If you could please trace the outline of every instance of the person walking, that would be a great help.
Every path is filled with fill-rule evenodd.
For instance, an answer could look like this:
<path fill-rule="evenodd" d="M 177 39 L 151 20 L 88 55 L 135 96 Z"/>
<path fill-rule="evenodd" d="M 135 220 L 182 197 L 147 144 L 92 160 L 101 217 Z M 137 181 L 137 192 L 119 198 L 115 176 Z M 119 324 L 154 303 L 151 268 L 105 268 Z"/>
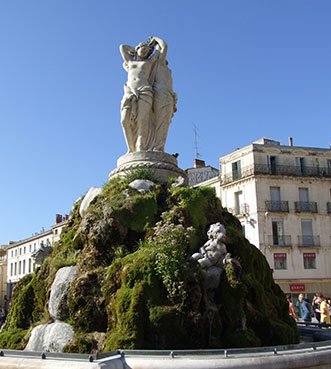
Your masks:
<path fill-rule="evenodd" d="M 299 300 L 300 317 L 302 321 L 307 322 L 311 322 L 312 309 L 311 305 L 307 299 L 306 300 L 303 294 L 299 294 L 298 300 Z"/>
<path fill-rule="evenodd" d="M 320 323 L 323 324 L 330 324 L 330 315 L 328 303 L 327 303 L 325 298 L 321 293 L 320 295 L 321 302 L 320 304 L 320 308 L 319 308 L 321 316 Z"/>
<path fill-rule="evenodd" d="M 300 319 L 299 318 L 296 313 L 294 307 L 294 305 L 292 301 L 291 294 L 287 294 L 287 296 L 286 294 L 287 300 L 289 304 L 289 315 L 293 317 L 296 321 Z"/>
<path fill-rule="evenodd" d="M 321 295 L 320 293 L 316 293 L 312 301 L 312 306 L 314 311 L 315 317 L 316 318 L 319 323 L 321 319 L 320 307 L 321 299 L 320 297 Z"/>

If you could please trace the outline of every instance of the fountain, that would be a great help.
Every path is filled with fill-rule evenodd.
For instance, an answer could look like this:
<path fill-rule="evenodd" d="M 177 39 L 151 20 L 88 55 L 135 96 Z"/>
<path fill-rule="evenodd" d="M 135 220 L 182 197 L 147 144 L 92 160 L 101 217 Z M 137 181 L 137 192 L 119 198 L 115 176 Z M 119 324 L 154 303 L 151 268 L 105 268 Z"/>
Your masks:
<path fill-rule="evenodd" d="M 0 335 L 0 346 L 4 349 L 22 349 L 42 352 L 86 353 L 94 355 L 123 348 L 126 353 L 115 352 L 109 359 L 93 364 L 111 368 L 179 367 L 177 360 L 163 361 L 156 358 L 152 351 L 147 351 L 147 358 L 135 357 L 131 350 L 171 350 L 168 357 L 173 358 L 184 350 L 211 350 L 224 356 L 227 348 L 240 348 L 298 344 L 299 338 L 295 322 L 288 314 L 287 302 L 280 288 L 273 281 L 271 269 L 262 253 L 245 239 L 239 221 L 225 210 L 211 188 L 188 188 L 186 173 L 178 167 L 177 158 L 164 152 L 165 141 L 172 117 L 176 110 L 177 97 L 172 88 L 171 74 L 166 60 L 167 44 L 159 37 L 153 37 L 135 47 L 122 44 L 120 49 L 128 76 L 121 107 L 121 120 L 129 152 L 120 158 L 117 167 L 109 174 L 109 182 L 102 188 L 91 188 L 85 196 L 74 204 L 68 222 L 52 252 L 35 272 L 21 280 L 15 290 L 7 321 Z M 215 356 L 204 362 L 201 358 L 194 363 L 181 360 L 181 367 L 216 367 Z"/>

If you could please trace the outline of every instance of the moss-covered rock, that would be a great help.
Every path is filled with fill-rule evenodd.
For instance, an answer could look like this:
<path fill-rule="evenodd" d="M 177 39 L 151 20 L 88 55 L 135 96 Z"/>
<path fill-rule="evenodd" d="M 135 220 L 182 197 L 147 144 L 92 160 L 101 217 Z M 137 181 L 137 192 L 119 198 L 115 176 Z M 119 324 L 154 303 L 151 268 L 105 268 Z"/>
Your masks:
<path fill-rule="evenodd" d="M 265 258 L 260 251 L 245 239 L 239 221 L 225 210 L 211 188 L 172 188 L 168 185 L 156 185 L 152 191 L 144 194 L 129 190 L 126 180 L 116 178 L 106 184 L 101 194 L 92 201 L 82 219 L 79 214 L 79 203 L 75 204 L 69 221 L 51 255 L 33 275 L 23 279 L 16 288 L 4 332 L 0 336 L 0 344 L 13 348 L 23 344 L 29 334 L 26 330 L 31 326 L 50 319 L 47 313 L 47 302 L 56 271 L 62 266 L 78 265 L 78 274 L 71 287 L 68 297 L 69 315 L 68 322 L 74 326 L 75 338 L 66 348 L 67 352 L 86 352 L 124 348 L 166 349 L 238 347 L 295 343 L 298 339 L 295 323 L 288 315 L 287 301 L 279 287 L 274 283 L 271 270 Z M 227 263 L 218 288 L 214 291 L 206 291 L 203 282 L 203 274 L 198 263 L 189 257 L 205 243 L 208 226 L 217 222 L 224 224 L 227 232 L 225 244 L 232 257 L 242 265 L 239 271 L 231 263 Z M 8 339 L 9 332 L 16 332 L 12 340 Z M 101 343 L 96 334 L 103 338 Z"/>

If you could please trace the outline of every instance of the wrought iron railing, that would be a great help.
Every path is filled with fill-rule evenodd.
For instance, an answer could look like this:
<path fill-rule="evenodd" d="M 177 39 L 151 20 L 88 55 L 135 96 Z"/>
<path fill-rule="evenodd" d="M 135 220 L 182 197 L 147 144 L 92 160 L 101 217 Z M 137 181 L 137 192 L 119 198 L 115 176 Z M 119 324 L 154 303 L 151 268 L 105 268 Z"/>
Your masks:
<path fill-rule="evenodd" d="M 268 244 L 274 246 L 292 246 L 291 235 L 269 235 L 268 238 Z"/>
<path fill-rule="evenodd" d="M 298 212 L 302 212 L 317 213 L 317 203 L 315 202 L 308 202 L 298 201 L 294 203 L 295 205 L 295 211 Z"/>
<path fill-rule="evenodd" d="M 301 247 L 319 247 L 320 245 L 320 236 L 318 235 L 300 235 L 302 236 L 298 236 L 298 246 Z"/>
<path fill-rule="evenodd" d="M 320 167 L 316 166 L 310 167 L 303 167 L 291 165 L 279 165 L 257 164 L 253 164 L 226 174 L 221 176 L 223 185 L 249 176 L 254 175 L 274 175 L 278 176 L 282 175 L 286 176 L 307 177 L 331 177 L 331 172 L 330 168 L 326 167 Z"/>
<path fill-rule="evenodd" d="M 241 215 L 243 215 L 244 216 L 249 214 L 249 205 L 245 203 L 242 204 L 241 203 L 239 207 L 231 208 L 226 209 L 231 213 L 236 216 Z"/>
<path fill-rule="evenodd" d="M 266 211 L 273 212 L 289 212 L 289 208 L 288 201 L 265 201 Z"/>

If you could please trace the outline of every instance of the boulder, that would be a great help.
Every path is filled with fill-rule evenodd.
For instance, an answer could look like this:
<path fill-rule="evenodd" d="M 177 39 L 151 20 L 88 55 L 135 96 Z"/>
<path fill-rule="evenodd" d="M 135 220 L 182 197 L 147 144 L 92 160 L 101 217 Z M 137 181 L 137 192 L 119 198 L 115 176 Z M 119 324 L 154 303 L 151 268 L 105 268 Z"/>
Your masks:
<path fill-rule="evenodd" d="M 135 180 L 129 184 L 129 188 L 130 187 L 142 193 L 150 192 L 155 186 L 155 183 L 149 180 L 135 179 L 137 180 Z"/>
<path fill-rule="evenodd" d="M 33 329 L 29 340 L 27 345 L 25 349 L 27 351 L 34 351 L 57 352 L 63 352 L 64 347 L 73 339 L 74 332 L 72 327 L 69 324 L 61 322 L 55 322 L 55 323 L 39 325 Z"/>
<path fill-rule="evenodd" d="M 69 312 L 67 302 L 67 296 L 72 283 L 77 273 L 77 266 L 69 266 L 61 268 L 57 271 L 56 276 L 53 283 L 51 287 L 51 291 L 49 301 L 49 305 L 48 309 L 51 316 L 54 320 L 63 320 L 67 318 Z"/>
<path fill-rule="evenodd" d="M 102 189 L 97 187 L 91 187 L 86 194 L 83 199 L 80 206 L 79 212 L 81 216 L 82 217 L 83 217 L 87 210 L 90 204 L 95 198 L 97 196 L 102 192 Z"/>

